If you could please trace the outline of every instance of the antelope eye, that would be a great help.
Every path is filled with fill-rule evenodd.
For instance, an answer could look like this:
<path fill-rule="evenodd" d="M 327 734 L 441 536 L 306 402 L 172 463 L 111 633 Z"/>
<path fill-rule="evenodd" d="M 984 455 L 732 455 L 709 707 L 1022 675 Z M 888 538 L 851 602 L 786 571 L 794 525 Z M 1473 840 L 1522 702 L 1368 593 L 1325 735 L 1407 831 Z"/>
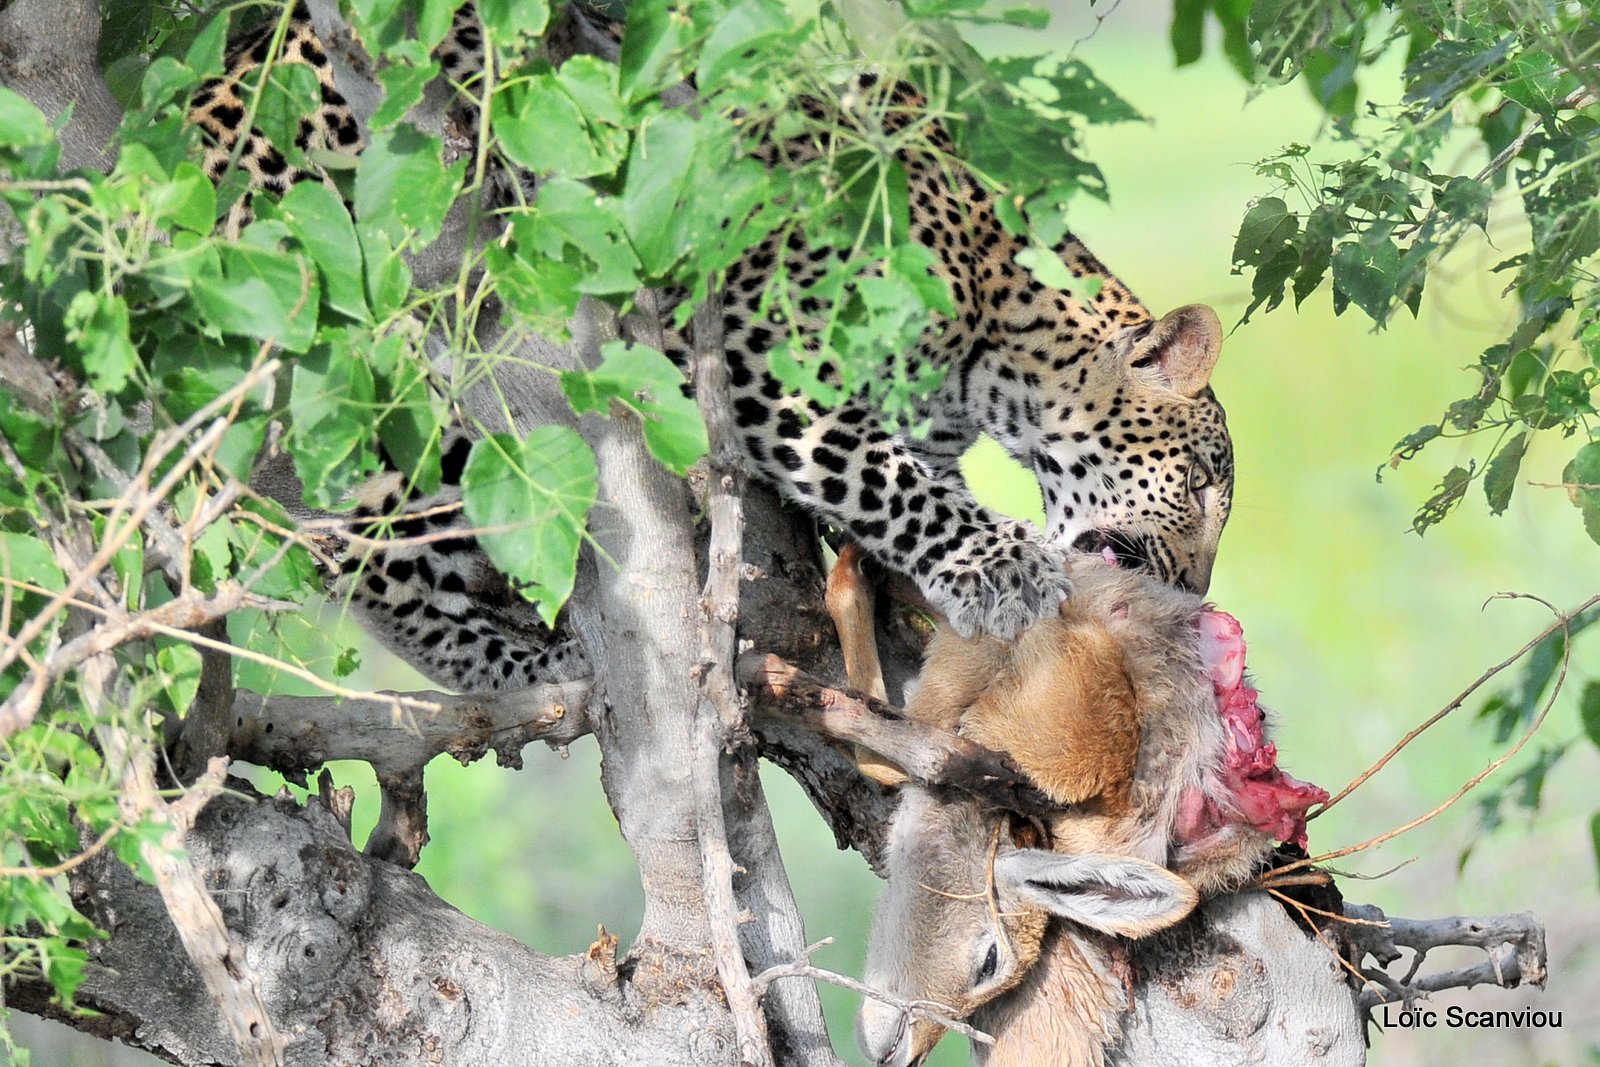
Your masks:
<path fill-rule="evenodd" d="M 998 963 L 998 953 L 997 944 L 991 943 L 977 977 L 977 984 L 981 985 L 993 977 L 997 969 Z"/>

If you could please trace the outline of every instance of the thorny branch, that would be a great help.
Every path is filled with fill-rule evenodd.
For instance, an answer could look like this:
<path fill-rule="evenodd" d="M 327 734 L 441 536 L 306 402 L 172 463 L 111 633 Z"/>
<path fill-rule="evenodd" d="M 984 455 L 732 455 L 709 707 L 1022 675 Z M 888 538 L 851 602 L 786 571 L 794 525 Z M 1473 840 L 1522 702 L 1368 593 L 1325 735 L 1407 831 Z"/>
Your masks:
<path fill-rule="evenodd" d="M 100 538 L 92 557 L 73 569 L 62 589 L 51 594 L 46 605 L 14 635 L 0 653 L 0 670 L 4 670 L 26 654 L 27 646 L 43 634 L 63 609 L 97 579 L 138 529 L 167 501 L 177 484 L 203 459 L 209 460 L 238 413 L 237 402 L 270 381 L 281 365 L 278 360 L 265 358 L 265 350 L 239 382 L 205 405 L 179 425 L 156 435 L 140 469 L 106 514 L 106 533 Z M 30 665 L 30 676 L 0 706 L 0 737 L 7 737 L 31 723 L 51 682 L 67 669 L 91 655 L 148 634 L 135 627 L 110 644 L 106 635 L 82 634 L 76 660 L 59 660 L 59 651 L 48 665 Z M 183 589 L 179 599 L 189 598 L 184 608 L 211 614 L 185 616 L 187 626 L 196 627 L 244 604 L 241 598 L 224 610 L 213 610 L 194 602 L 192 589 Z M 164 461 L 198 430 L 198 435 L 157 482 L 154 475 Z M 225 594 L 224 583 L 219 583 L 217 598 L 246 596 L 243 587 L 235 586 Z M 139 618 L 154 619 L 148 611 L 126 625 L 132 626 Z"/>
<path fill-rule="evenodd" d="M 95 730 L 108 767 L 122 769 L 118 802 L 124 824 L 165 823 L 171 828 L 160 843 L 142 841 L 139 853 L 151 870 L 165 908 L 186 954 L 196 967 L 236 1045 L 244 1067 L 282 1067 L 287 1042 L 275 1026 L 262 997 L 259 983 L 241 945 L 236 944 L 202 876 L 183 851 L 184 840 L 204 804 L 222 788 L 228 761 L 213 759 L 201 779 L 179 800 L 169 804 L 158 793 L 153 753 L 110 715 L 107 690 L 117 671 L 109 651 L 130 637 L 115 641 L 94 641 L 117 627 L 104 624 L 79 635 L 52 656 L 48 665 L 57 673 L 77 666 L 84 700 L 104 724 Z M 94 538 L 81 520 L 66 526 L 55 547 L 69 570 L 69 588 L 82 588 L 93 579 L 82 577 L 100 556 L 85 560 Z M 69 621 L 70 626 L 87 625 L 87 619 L 79 609 Z M 75 644 L 88 651 L 70 658 L 66 653 Z"/>
<path fill-rule="evenodd" d="M 87 659 L 109 651 L 123 644 L 157 635 L 192 630 L 245 606 L 267 604 L 249 594 L 237 582 L 218 582 L 214 595 L 207 596 L 192 587 L 165 604 L 133 615 L 111 620 L 68 641 L 33 669 L 27 682 L 19 686 L 0 708 L 0 738 L 7 737 L 24 728 L 31 722 L 51 684 Z M 64 604 L 81 606 L 81 602 L 68 599 Z"/>

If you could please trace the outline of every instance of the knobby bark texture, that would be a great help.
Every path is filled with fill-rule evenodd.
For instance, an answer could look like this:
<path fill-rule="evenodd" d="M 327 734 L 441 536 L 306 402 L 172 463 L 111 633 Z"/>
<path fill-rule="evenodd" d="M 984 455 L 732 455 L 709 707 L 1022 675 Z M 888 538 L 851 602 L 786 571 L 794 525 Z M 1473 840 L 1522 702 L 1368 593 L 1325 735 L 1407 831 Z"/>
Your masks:
<path fill-rule="evenodd" d="M 895 797 L 860 775 L 846 752 L 857 743 L 893 757 L 922 782 L 976 792 L 1025 811 L 1041 800 L 999 755 L 898 720 L 890 707 L 838 688 L 844 665 L 823 604 L 823 564 L 813 524 L 762 490 L 743 487 L 727 436 L 713 329 L 703 329 L 695 364 L 714 451 L 703 476 L 686 484 L 654 462 L 631 416 L 575 418 L 541 368 L 593 367 L 605 340 L 654 329 L 647 296 L 639 319 L 621 322 L 600 305 L 583 307 L 568 346 L 527 338 L 463 399 L 483 425 L 515 431 L 554 422 L 576 427 L 597 455 L 601 500 L 568 618 L 595 670 L 592 678 L 491 697 L 412 692 L 352 700 L 236 694 L 214 666 L 175 753 L 180 770 L 221 780 L 220 756 L 275 768 L 298 780 L 330 758 L 363 758 L 379 773 L 384 814 L 364 854 L 350 844 L 350 794 L 327 787 L 306 803 L 256 795 L 237 780 L 223 796 L 197 791 L 171 807 L 185 854 L 151 887 L 103 851 L 72 872 L 78 906 L 111 937 L 99 943 L 80 1000 L 100 1014 L 64 1017 L 40 985 L 8 985 L 6 1003 L 151 1050 L 177 1064 L 422 1064 L 837 1064 L 822 1018 L 803 927 L 755 770 L 758 752 L 795 775 L 839 840 L 878 868 Z M 560 747 L 590 734 L 602 753 L 602 783 L 646 888 L 644 921 L 627 947 L 605 933 L 581 956 L 548 957 L 454 911 L 409 870 L 428 838 L 421 768 L 438 754 L 518 765 L 530 740 Z M 1142 948 L 1119 1064 L 1362 1063 L 1361 1017 L 1340 957 L 1261 893 L 1214 901 L 1180 933 Z M 100 19 L 95 0 L 17 0 L 0 14 L 0 79 L 55 116 L 74 108 L 63 138 L 64 166 L 106 168 L 119 113 L 93 64 Z M 1542 981 L 1543 945 L 1536 923 L 1452 931 L 1487 950 L 1499 972 Z M 891 607 L 878 621 L 889 705 L 901 703 L 927 633 L 913 613 Z M 368 69 L 345 54 L 332 0 L 312 0 L 348 97 L 365 113 L 379 100 Z M 463 202 L 439 240 L 412 263 L 420 284 L 453 275 L 476 228 Z M 1352 946 L 1386 965 L 1404 944 L 1423 952 L 1453 932 L 1414 924 Z M 295 482 L 279 464 L 256 482 L 306 519 Z M 568 47 L 607 47 L 570 6 L 557 38 Z M 436 86 L 411 117 L 440 126 L 449 94 Z M 1411 974 L 1386 991 L 1400 997 L 1430 987 Z M 147 752 L 133 782 L 152 805 Z M 90 640 L 79 663 L 107 662 Z M 212 611 L 194 629 L 219 635 Z M 506 326 L 488 322 L 485 349 Z"/>

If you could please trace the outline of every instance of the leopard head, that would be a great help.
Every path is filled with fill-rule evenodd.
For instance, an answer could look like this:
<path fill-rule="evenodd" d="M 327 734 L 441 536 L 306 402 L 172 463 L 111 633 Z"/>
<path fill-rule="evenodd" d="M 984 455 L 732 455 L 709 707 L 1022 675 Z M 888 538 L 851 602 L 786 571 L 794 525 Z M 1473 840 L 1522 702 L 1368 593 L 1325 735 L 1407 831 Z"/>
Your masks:
<path fill-rule="evenodd" d="M 1220 321 L 1212 308 L 1196 304 L 1106 334 L 1089 357 L 1063 372 L 1062 381 L 1050 383 L 1053 395 L 1067 398 L 1048 408 L 1040 446 L 1031 457 L 1044 494 L 1049 541 L 1082 551 L 1114 554 L 1120 564 L 1146 568 L 1165 581 L 1197 593 L 1207 591 L 1221 533 L 1230 512 L 1234 477 L 1232 448 L 1223 410 L 1208 384 L 1223 338 Z"/>

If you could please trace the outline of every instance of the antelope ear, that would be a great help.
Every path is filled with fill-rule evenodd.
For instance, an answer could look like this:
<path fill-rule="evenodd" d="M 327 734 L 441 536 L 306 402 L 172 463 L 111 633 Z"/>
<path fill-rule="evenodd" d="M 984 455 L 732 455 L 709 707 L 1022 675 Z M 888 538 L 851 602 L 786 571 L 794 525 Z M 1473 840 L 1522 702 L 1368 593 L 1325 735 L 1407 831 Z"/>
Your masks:
<path fill-rule="evenodd" d="M 1204 304 L 1193 304 L 1176 309 L 1159 320 L 1149 334 L 1135 345 L 1130 354 L 1130 365 L 1136 368 L 1152 368 L 1157 369 L 1165 385 L 1184 396 L 1195 397 L 1206 387 L 1219 355 L 1222 339 L 1222 324 L 1213 309 Z"/>
<path fill-rule="evenodd" d="M 1006 895 L 1104 933 L 1134 938 L 1143 937 L 1172 925 L 1192 911 L 1199 898 L 1192 884 L 1164 867 L 1132 857 L 1097 854 L 1066 854 L 1034 849 L 1017 849 L 997 857 L 994 868 L 997 888 Z"/>

